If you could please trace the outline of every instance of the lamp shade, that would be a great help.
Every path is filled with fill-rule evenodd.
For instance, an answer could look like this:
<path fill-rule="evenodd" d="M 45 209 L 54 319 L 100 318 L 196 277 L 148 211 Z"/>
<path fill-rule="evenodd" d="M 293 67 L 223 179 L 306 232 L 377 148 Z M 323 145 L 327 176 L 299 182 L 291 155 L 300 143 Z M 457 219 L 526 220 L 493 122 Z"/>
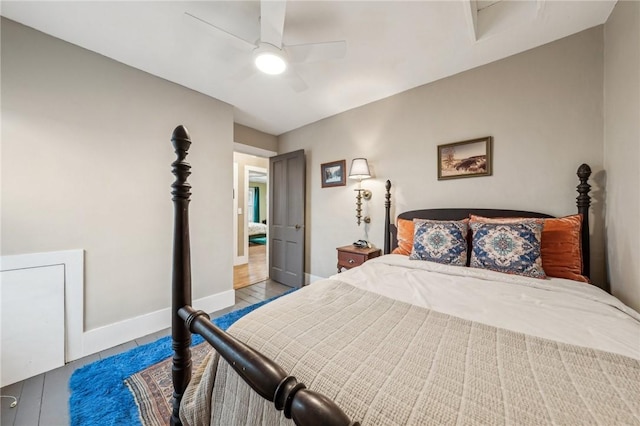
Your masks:
<path fill-rule="evenodd" d="M 367 160 L 364 158 L 356 158 L 352 160 L 350 171 L 349 174 L 349 178 L 354 179 L 358 179 L 360 180 L 370 178 L 371 176 Z"/>

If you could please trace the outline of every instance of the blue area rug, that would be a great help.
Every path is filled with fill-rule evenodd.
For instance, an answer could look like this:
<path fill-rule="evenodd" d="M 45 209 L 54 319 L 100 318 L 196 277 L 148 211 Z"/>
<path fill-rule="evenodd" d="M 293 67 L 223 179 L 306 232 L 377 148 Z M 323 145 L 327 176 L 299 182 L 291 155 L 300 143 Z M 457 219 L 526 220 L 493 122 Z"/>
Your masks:
<path fill-rule="evenodd" d="M 71 394 L 69 401 L 70 422 L 72 426 L 135 425 L 140 425 L 138 410 L 133 396 L 123 381 L 136 373 L 173 355 L 170 336 L 166 336 L 146 345 L 140 346 L 123 353 L 89 364 L 74 371 L 69 381 L 69 387 Z M 212 320 L 215 325 L 225 330 L 244 315 L 273 300 L 295 290 L 295 288 L 280 295 L 235 311 L 230 312 Z M 204 342 L 200 336 L 194 334 L 192 346 Z"/>

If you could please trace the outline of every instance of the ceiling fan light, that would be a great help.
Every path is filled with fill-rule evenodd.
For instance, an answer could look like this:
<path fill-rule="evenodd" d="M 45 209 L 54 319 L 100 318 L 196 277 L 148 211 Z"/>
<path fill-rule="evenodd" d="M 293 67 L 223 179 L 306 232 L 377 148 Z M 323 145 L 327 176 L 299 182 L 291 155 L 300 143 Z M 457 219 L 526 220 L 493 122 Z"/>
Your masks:
<path fill-rule="evenodd" d="M 253 53 L 255 66 L 262 72 L 271 75 L 275 75 L 283 73 L 287 67 L 286 57 L 283 51 L 279 48 L 271 44 L 262 42 L 258 46 Z"/>
<path fill-rule="evenodd" d="M 255 64 L 258 69 L 264 73 L 272 75 L 275 75 L 283 73 L 287 67 L 286 61 L 280 55 L 270 52 L 263 52 L 256 55 L 255 60 Z"/>

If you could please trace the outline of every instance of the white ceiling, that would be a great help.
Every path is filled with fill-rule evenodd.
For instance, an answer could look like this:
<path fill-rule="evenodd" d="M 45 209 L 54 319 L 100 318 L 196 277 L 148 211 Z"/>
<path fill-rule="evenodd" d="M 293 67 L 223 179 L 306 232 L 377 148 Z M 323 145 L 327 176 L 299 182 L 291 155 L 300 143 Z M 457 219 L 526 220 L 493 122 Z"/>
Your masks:
<path fill-rule="evenodd" d="M 6 17 L 51 35 L 231 104 L 235 107 L 235 122 L 275 135 L 344 111 L 535 47 L 600 24 L 604 23 L 615 5 L 615 0 L 592 1 L 519 0 L 487 1 L 451 0 L 446 1 L 291 1 L 287 3 L 283 42 L 287 45 L 323 41 L 347 40 L 347 53 L 344 59 L 291 65 L 310 87 L 305 92 L 295 92 L 282 76 L 252 75 L 245 79 L 237 78 L 251 61 L 251 53 L 238 41 L 196 23 L 184 14 L 188 12 L 252 41 L 259 39 L 259 2 L 185 1 L 74 1 L 68 2 L 2 1 L 0 13 Z"/>

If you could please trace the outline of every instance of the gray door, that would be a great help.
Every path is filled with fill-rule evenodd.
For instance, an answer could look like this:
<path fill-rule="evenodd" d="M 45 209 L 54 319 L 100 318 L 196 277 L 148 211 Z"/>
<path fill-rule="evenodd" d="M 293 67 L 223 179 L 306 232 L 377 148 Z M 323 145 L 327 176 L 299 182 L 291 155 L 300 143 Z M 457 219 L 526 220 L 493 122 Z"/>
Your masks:
<path fill-rule="evenodd" d="M 305 231 L 304 227 L 305 213 L 305 166 L 304 149 L 276 156 L 270 158 L 269 241 L 269 277 L 274 280 L 283 284 L 294 287 L 300 287 L 304 285 L 304 269 Z"/>

